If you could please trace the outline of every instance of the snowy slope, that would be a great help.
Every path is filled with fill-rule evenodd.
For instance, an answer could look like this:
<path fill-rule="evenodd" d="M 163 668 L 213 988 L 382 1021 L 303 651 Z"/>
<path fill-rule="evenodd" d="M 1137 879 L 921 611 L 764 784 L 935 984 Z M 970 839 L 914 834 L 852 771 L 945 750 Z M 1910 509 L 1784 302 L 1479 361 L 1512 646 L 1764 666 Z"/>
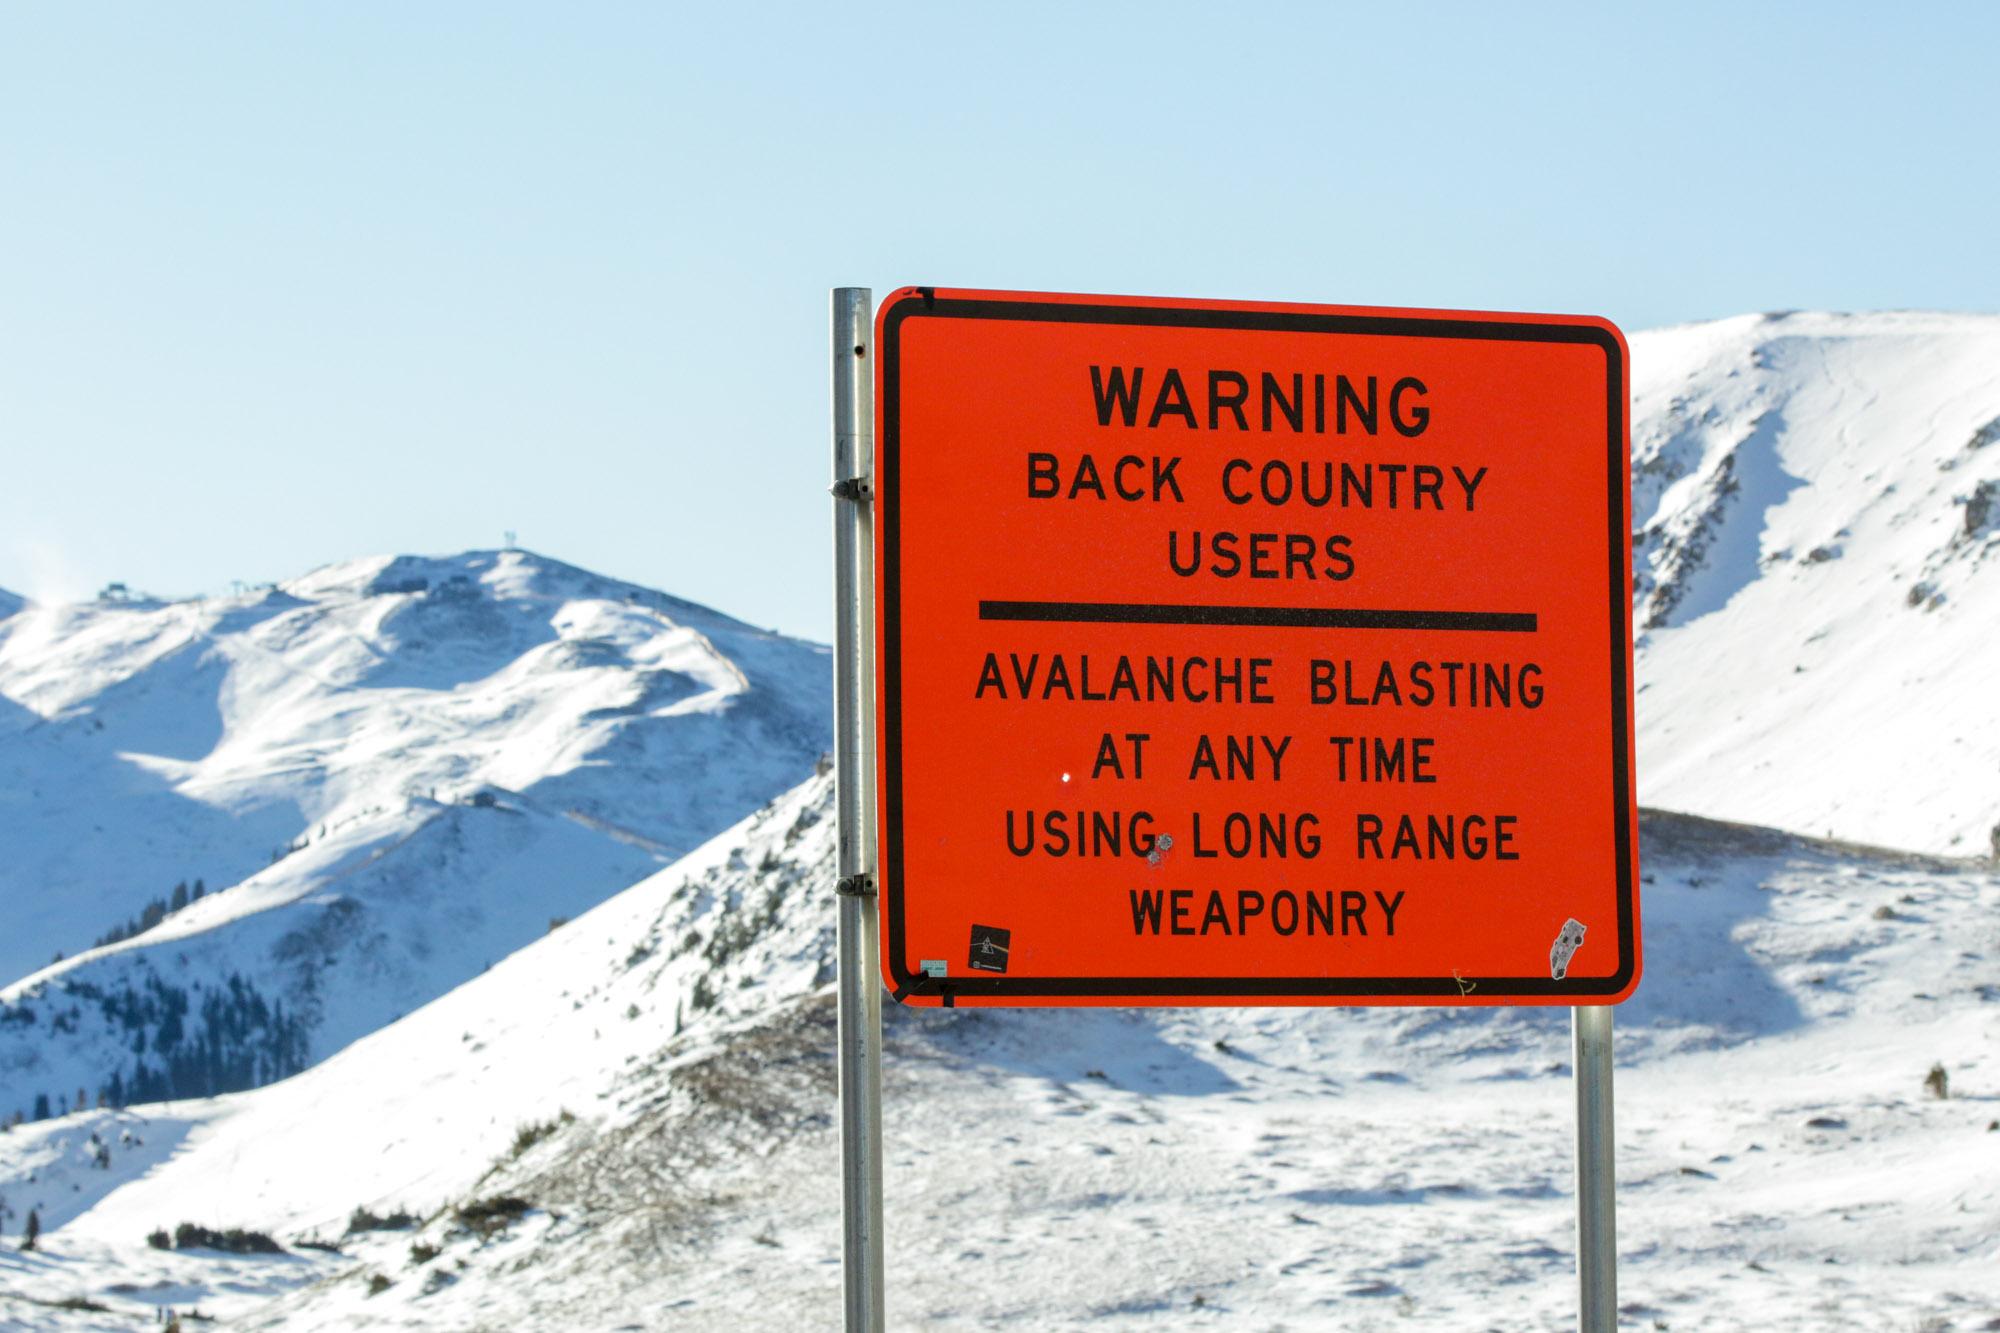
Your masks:
<path fill-rule="evenodd" d="M 122 1328 L 154 1306 L 199 1307 L 248 1328 L 817 1328 L 837 1309 L 839 1233 L 831 1055 L 831 807 L 817 779 L 689 858 L 410 1017 L 289 1082 L 219 1100 L 70 1116 L 0 1137 L 0 1197 L 45 1211 L 41 1253 L 0 1252 L 0 1280 L 23 1327 Z M 1560 1327 L 1571 1297 L 1570 1111 L 1565 1016 L 1559 1011 L 891 1012 L 888 1074 L 890 1296 L 898 1328 Z M 1963 934 L 2000 910 L 2000 879 L 1982 869 L 1650 813 L 1645 820 L 1649 980 L 1619 1015 L 1622 1293 L 1635 1326 L 1707 1329 L 1977 1328 L 2000 1301 L 2000 1063 L 2000 941 Z M 145 1233 L 184 1221 L 269 1230 L 294 1253 L 266 1258 L 148 1249 Z M 345 1233 L 355 1208 L 423 1218 L 413 1230 Z M 1953 1097 L 1930 1098 L 1921 1085 L 1932 1060 L 1946 1064 Z M 33 1305 L 74 1295 L 109 1306 L 103 1317 Z M 90 1166 L 91 1134 L 112 1147 L 108 1168 Z"/>
<path fill-rule="evenodd" d="M 52 1234 L 40 1258 L 0 1249 L 0 1290 L 51 1291 L 94 1271 L 137 1286 L 139 1304 L 225 1302 L 351 1267 L 353 1262 L 302 1250 L 289 1259 L 233 1259 L 153 1251 L 143 1241 L 153 1229 L 193 1219 L 220 1227 L 251 1225 L 283 1235 L 340 1238 L 356 1207 L 387 1215 L 405 1207 L 426 1212 L 474 1191 L 496 1160 L 512 1163 L 511 1147 L 522 1125 L 559 1122 L 565 1111 L 586 1125 L 626 1123 L 654 1095 L 665 1064 L 712 1048 L 717 1036 L 828 981 L 832 935 L 820 906 L 831 889 L 830 780 L 819 776 L 677 863 L 506 960 L 461 988 L 297 1077 L 250 1093 L 128 1110 L 94 1110 L 17 1128 L 0 1139 L 0 1226 L 17 1231 L 32 1207 Z M 107 1165 L 95 1164 L 98 1145 L 109 1146 Z M 0 1306 L 0 1321 L 26 1314 Z"/>
<path fill-rule="evenodd" d="M 2000 622 L 2000 317 L 1896 314 L 1749 316 L 1640 334 L 1633 341 L 1636 622 L 1640 630 L 1638 719 L 1641 799 L 1655 805 L 1898 846 L 1985 855 L 2000 819 L 2000 694 L 1992 690 L 1994 625 Z"/>
<path fill-rule="evenodd" d="M 0 620 L 5 620 L 22 610 L 26 604 L 25 599 L 0 587 Z"/>
<path fill-rule="evenodd" d="M 295 1071 L 427 1002 L 686 851 L 811 770 L 830 728 L 825 650 L 747 626 L 702 608 L 519 551 L 355 561 L 230 599 L 32 608 L 0 623 L 0 898 L 9 904 L 4 960 L 20 976 L 62 950 L 71 956 L 0 991 L 0 1116 L 108 1093 L 115 1102 L 250 1086 Z M 210 891 L 139 936 L 92 951 L 91 942 L 185 880 Z"/>

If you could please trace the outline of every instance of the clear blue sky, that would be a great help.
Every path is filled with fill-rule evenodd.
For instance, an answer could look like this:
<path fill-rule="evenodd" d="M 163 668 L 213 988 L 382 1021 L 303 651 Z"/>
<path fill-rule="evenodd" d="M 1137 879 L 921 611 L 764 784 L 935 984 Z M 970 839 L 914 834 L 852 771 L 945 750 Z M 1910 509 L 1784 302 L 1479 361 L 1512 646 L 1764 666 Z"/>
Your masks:
<path fill-rule="evenodd" d="M 216 591 L 362 553 L 494 546 L 511 527 L 528 547 L 816 638 L 829 634 L 826 289 L 929 284 L 1592 312 L 1634 329 L 1763 308 L 2000 307 L 2000 154 L 1992 95 L 2000 6 L 1424 6 L 1328 5 L 737 6 L 432 4 L 11 6 L 0 20 L 0 585 L 39 596 L 87 595 L 112 578 L 169 595 Z"/>

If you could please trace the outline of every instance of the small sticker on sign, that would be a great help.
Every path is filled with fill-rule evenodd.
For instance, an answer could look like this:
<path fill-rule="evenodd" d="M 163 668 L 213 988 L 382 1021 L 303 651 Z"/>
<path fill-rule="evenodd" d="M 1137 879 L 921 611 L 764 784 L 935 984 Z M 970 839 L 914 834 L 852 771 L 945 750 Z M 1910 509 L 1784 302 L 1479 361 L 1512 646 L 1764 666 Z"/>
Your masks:
<path fill-rule="evenodd" d="M 969 955 L 969 965 L 972 969 L 1003 973 L 1007 971 L 1011 933 L 1008 929 L 974 924 L 971 928 Z"/>
<path fill-rule="evenodd" d="M 936 978 L 942 978 L 948 976 L 948 964 L 946 960 L 938 959 L 920 959 L 919 970 L 923 975 Z"/>
<path fill-rule="evenodd" d="M 1551 947 L 1550 958 L 1552 979 L 1559 981 L 1565 979 L 1571 959 L 1584 940 L 1585 927 L 1574 918 L 1569 918 L 1565 923 Z"/>

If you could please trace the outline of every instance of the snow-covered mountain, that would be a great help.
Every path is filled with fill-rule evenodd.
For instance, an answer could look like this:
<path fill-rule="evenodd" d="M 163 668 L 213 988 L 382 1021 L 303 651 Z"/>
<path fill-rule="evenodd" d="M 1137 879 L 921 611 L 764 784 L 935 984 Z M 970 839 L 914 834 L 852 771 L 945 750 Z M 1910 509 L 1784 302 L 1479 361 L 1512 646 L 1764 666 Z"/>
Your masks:
<path fill-rule="evenodd" d="M 25 599 L 3 588 L 0 588 L 0 620 L 4 620 L 19 612 L 26 604 Z"/>
<path fill-rule="evenodd" d="M 2000 936 L 2000 869 L 1984 859 L 2000 708 L 1982 686 L 2000 430 L 2000 321 L 1965 316 L 1755 316 L 1634 337 L 1640 777 L 1647 802 L 1788 826 L 1790 833 L 1649 810 L 1642 817 L 1647 980 L 1617 1015 L 1621 1297 L 1630 1326 L 1687 1330 L 1972 1329 L 2000 1325 Z M 649 878 L 291 1079 L 223 1097 L 70 1113 L 0 1134 L 0 1228 L 14 1236 L 34 1208 L 45 1233 L 35 1253 L 0 1246 L 0 1324 L 64 1330 L 125 1328 L 168 1306 L 254 1329 L 819 1328 L 838 1306 L 840 1229 L 831 1000 L 832 816 L 827 780 L 816 776 Z M 912 1011 L 890 1008 L 887 1078 L 889 1300 L 895 1327 L 1544 1329 L 1573 1320 L 1572 1110 L 1566 1016 L 1557 1010 Z M 557 828 L 562 804 L 482 772 L 425 812 Z M 180 1224 L 269 1233 L 285 1255 L 170 1247 Z M 0 671 L 20 630 L 37 609 L 0 624 Z M 477 754 L 490 720 L 439 745 Z"/>
<path fill-rule="evenodd" d="M 500 963 L 461 988 L 292 1079 L 247 1093 L 143 1108 L 94 1110 L 19 1127 L 0 1141 L 0 1226 L 12 1233 L 37 1208 L 44 1228 L 89 1245 L 92 1259 L 139 1293 L 137 1308 L 156 1290 L 211 1305 L 231 1289 L 268 1294 L 353 1265 L 343 1257 L 304 1249 L 277 1264 L 153 1251 L 144 1236 L 197 1214 L 296 1237 L 342 1238 L 357 1210 L 386 1217 L 408 1209 L 426 1213 L 492 1183 L 495 1165 L 568 1161 L 576 1124 L 611 1137 L 657 1121 L 658 1100 L 686 1101 L 671 1070 L 712 1059 L 831 979 L 832 780 L 818 775 L 678 862 Z M 52 1247 L 16 1263 L 0 1252 L 0 1290 L 34 1293 L 68 1281 L 79 1265 Z M 796 1126 L 824 1123 L 825 1109 L 804 1095 L 787 1114 Z M 721 1158 L 730 1146 L 720 1139 L 680 1145 L 683 1156 Z M 829 1063 L 824 1053 L 805 1059 L 810 1080 L 822 1082 Z M 520 1143 L 541 1133 L 551 1139 L 548 1152 Z M 390 1249 L 408 1248 L 412 1235 L 388 1235 Z M 0 1304 L 0 1324 L 22 1313 Z"/>
<path fill-rule="evenodd" d="M 9 907 L 0 958 L 19 980 L 0 991 L 0 1116 L 59 1109 L 77 1100 L 139 1101 L 251 1086 L 298 1070 L 442 994 L 693 847 L 811 770 L 831 730 L 826 650 L 747 626 L 712 611 L 522 551 L 354 561 L 226 599 L 29 608 L 0 623 L 0 897 Z M 90 947 L 127 926 L 149 927 L 130 938 Z"/>
<path fill-rule="evenodd" d="M 2000 317 L 1896 313 L 1755 315 L 1634 336 L 1635 617 L 1639 632 L 1638 752 L 1642 802 L 1902 847 L 1986 855 L 2000 826 L 2000 693 L 1991 688 L 2000 611 Z"/>

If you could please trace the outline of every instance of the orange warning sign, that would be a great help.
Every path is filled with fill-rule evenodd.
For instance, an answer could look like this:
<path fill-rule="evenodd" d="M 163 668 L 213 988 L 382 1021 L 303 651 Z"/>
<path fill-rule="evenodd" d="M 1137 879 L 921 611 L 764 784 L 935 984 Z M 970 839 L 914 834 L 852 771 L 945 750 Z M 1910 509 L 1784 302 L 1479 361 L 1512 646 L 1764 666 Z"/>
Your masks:
<path fill-rule="evenodd" d="M 878 312 L 876 468 L 879 886 L 885 980 L 900 1001 L 922 1004 L 1567 1004 L 1615 1002 L 1632 993 L 1640 966 L 1632 722 L 1627 348 L 1615 326 L 1594 318 L 903 289 Z"/>

